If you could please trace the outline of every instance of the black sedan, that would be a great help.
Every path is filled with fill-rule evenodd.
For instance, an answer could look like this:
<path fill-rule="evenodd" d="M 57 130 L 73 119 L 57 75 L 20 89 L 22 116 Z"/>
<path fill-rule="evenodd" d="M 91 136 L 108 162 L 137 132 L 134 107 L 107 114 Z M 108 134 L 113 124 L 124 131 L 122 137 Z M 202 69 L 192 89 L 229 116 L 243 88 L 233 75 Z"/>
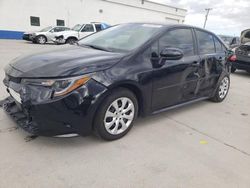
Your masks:
<path fill-rule="evenodd" d="M 132 127 L 135 120 L 138 116 L 144 116 L 157 113 L 187 104 L 207 99 L 219 102 L 224 100 L 229 90 L 230 82 L 230 63 L 228 63 L 228 50 L 221 40 L 211 32 L 190 26 L 180 25 L 170 25 L 139 23 L 118 25 L 92 35 L 81 40 L 76 45 L 69 45 L 59 50 L 40 53 L 18 58 L 12 61 L 5 69 L 6 76 L 4 81 L 10 96 L 5 102 L 4 107 L 9 114 L 14 117 L 18 124 L 26 130 L 35 135 L 52 136 L 75 133 L 84 136 L 94 132 L 102 138 L 108 140 L 118 139 L 125 135 Z"/>

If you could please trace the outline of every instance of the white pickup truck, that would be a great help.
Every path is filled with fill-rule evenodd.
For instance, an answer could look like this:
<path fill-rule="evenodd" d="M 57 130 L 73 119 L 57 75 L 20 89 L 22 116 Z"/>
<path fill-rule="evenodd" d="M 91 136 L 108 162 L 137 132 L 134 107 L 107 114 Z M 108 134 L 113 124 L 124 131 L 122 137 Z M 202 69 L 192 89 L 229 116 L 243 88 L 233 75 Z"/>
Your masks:
<path fill-rule="evenodd" d="M 91 23 L 87 24 L 78 24 L 76 25 L 70 30 L 59 32 L 56 35 L 53 41 L 58 44 L 63 44 L 67 43 L 72 44 L 79 40 L 80 39 L 87 36 L 91 34 L 105 29 L 109 27 L 111 27 L 110 26 L 104 23 Z"/>

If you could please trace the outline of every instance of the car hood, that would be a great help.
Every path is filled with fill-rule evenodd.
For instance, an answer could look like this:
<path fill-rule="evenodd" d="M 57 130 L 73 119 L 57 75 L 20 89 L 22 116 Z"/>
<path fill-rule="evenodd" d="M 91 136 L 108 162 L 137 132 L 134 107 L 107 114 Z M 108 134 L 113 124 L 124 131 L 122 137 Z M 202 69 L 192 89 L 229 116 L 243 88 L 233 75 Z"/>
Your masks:
<path fill-rule="evenodd" d="M 49 32 L 34 32 L 31 34 L 38 35 L 45 35 Z"/>
<path fill-rule="evenodd" d="M 62 77 L 79 75 L 89 73 L 95 72 L 107 69 L 120 61 L 120 60 L 125 54 L 109 52 L 94 49 L 86 47 L 76 46 L 68 46 L 61 49 L 48 52 L 41 52 L 37 54 L 33 55 L 29 55 L 24 57 L 20 57 L 13 60 L 9 65 L 5 67 L 5 72 L 9 75 L 14 77 L 31 78 L 35 78 Z"/>

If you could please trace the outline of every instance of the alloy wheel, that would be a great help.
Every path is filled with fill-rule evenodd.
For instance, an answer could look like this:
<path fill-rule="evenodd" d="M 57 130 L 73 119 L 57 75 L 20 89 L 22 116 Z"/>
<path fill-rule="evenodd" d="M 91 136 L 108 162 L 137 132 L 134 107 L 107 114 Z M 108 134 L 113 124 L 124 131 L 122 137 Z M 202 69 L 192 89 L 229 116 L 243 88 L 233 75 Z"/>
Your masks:
<path fill-rule="evenodd" d="M 219 87 L 219 97 L 222 99 L 224 99 L 226 96 L 228 92 L 229 88 L 229 79 L 230 78 L 226 77 L 221 81 L 221 83 Z"/>
<path fill-rule="evenodd" d="M 46 42 L 46 41 L 45 37 L 41 36 L 39 37 L 38 38 L 38 43 L 41 44 L 45 44 Z"/>
<path fill-rule="evenodd" d="M 133 103 L 130 99 L 126 97 L 121 97 L 123 98 L 119 98 L 112 102 L 110 106 L 108 108 L 105 114 L 104 121 L 105 128 L 107 131 L 108 132 L 113 135 L 117 135 L 122 133 L 129 128 L 134 118 L 135 114 L 135 107 Z"/>

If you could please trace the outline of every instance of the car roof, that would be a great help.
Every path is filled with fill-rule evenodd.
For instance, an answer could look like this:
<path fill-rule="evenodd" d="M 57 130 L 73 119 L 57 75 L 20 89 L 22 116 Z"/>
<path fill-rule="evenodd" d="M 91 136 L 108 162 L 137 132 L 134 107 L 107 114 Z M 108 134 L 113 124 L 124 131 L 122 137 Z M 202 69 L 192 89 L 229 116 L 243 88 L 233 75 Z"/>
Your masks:
<path fill-rule="evenodd" d="M 202 28 L 195 26 L 184 24 L 178 24 L 170 23 L 154 22 L 136 22 L 132 23 L 124 23 L 127 24 L 143 24 L 156 25 L 160 25 L 166 28 L 171 28 L 180 27 L 184 27 L 196 29 L 206 32 L 210 33 L 214 35 L 216 35 L 216 34 L 210 31 L 203 28 Z"/>

